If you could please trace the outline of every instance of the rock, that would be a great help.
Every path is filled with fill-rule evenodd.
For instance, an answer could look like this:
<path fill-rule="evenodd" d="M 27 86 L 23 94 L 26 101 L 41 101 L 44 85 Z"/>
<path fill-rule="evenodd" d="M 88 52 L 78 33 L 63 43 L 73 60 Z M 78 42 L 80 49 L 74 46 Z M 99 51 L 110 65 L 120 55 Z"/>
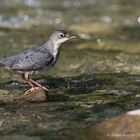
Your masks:
<path fill-rule="evenodd" d="M 36 102 L 42 102 L 47 100 L 47 91 L 39 87 L 34 87 L 36 88 L 32 88 L 26 91 L 26 92 L 19 98 L 27 101 Z"/>
<path fill-rule="evenodd" d="M 101 123 L 97 125 L 91 129 L 92 138 L 98 140 L 106 139 L 109 140 L 139 140 L 140 138 L 140 110 L 133 110 L 135 111 L 131 111 L 123 115 L 115 117 L 111 119 Z"/>
<path fill-rule="evenodd" d="M 138 110 L 133 110 L 128 112 L 127 114 L 129 115 L 133 115 L 136 116 L 134 115 L 140 116 L 140 109 L 136 109 Z"/>

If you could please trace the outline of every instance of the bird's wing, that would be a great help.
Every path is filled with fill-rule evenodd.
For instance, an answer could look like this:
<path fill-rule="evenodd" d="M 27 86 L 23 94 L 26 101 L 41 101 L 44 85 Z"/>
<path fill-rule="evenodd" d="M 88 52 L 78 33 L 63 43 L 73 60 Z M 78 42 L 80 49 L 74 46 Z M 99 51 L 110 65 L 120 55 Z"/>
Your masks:
<path fill-rule="evenodd" d="M 39 52 L 31 51 L 26 53 L 22 55 L 21 54 L 21 59 L 19 55 L 19 57 L 18 61 L 11 66 L 12 69 L 17 70 L 38 70 L 44 67 L 45 66 L 49 65 L 53 60 L 53 56 L 48 52 Z"/>

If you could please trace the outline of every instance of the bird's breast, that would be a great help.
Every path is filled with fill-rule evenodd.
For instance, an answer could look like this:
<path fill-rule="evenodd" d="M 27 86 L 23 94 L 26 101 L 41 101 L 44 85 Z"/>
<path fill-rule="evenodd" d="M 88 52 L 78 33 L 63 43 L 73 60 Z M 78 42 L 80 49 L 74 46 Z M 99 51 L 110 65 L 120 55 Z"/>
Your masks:
<path fill-rule="evenodd" d="M 55 49 L 52 54 L 54 59 L 53 60 L 54 65 L 57 61 L 60 53 L 60 50 L 59 49 Z"/>

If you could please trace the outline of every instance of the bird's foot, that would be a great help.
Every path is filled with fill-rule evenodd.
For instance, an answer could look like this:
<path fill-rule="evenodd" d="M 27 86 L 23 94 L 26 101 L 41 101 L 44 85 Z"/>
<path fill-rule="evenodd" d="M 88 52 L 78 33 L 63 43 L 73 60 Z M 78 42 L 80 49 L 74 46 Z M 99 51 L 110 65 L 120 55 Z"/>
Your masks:
<path fill-rule="evenodd" d="M 29 89 L 31 92 L 36 90 L 41 89 L 47 91 L 48 91 L 50 90 L 43 86 L 34 86 L 30 89 Z"/>
<path fill-rule="evenodd" d="M 31 93 L 35 93 L 39 91 L 40 93 L 40 91 L 44 91 L 44 92 L 49 90 L 45 87 L 41 87 L 43 86 L 39 87 L 33 87 L 26 91 L 25 94 L 27 93 L 27 94 Z"/>
<path fill-rule="evenodd" d="M 31 88 L 24 93 L 24 96 L 32 93 L 35 93 L 39 90 L 43 88 L 37 87 L 33 87 Z"/>
<path fill-rule="evenodd" d="M 33 87 L 28 90 L 31 92 L 33 92 L 41 88 L 39 87 Z"/>
<path fill-rule="evenodd" d="M 42 89 L 48 91 L 50 90 L 46 88 L 47 87 L 41 86 Z"/>
<path fill-rule="evenodd" d="M 41 101 L 46 101 L 47 99 L 47 94 L 46 90 L 45 90 L 41 87 L 33 87 L 31 88 L 24 93 L 20 98 L 25 100 L 30 101 L 41 102 L 39 101 L 43 102 Z"/>

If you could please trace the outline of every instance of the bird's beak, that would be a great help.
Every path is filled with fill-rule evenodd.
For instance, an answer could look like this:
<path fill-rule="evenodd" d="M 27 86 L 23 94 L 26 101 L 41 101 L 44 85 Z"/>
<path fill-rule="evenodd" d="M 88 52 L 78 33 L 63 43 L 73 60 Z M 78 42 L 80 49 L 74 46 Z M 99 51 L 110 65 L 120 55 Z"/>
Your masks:
<path fill-rule="evenodd" d="M 77 38 L 77 36 L 70 36 L 69 39 Z"/>

